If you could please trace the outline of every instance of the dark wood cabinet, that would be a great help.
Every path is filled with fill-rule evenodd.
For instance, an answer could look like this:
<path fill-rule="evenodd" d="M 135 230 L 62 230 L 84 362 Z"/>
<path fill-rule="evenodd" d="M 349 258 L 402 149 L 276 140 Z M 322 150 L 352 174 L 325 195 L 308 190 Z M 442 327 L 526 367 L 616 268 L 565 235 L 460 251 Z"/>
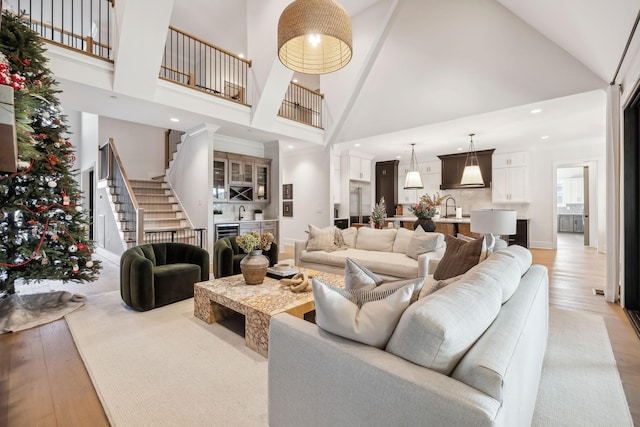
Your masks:
<path fill-rule="evenodd" d="M 393 217 L 395 214 L 396 205 L 398 204 L 398 170 L 399 160 L 390 160 L 392 161 L 376 162 L 375 171 L 375 188 L 376 196 L 375 203 L 378 203 L 381 197 L 385 198 L 386 213 L 388 217 Z"/>
<path fill-rule="evenodd" d="M 514 244 L 529 248 L 529 234 L 528 230 L 529 224 L 529 219 L 518 219 L 516 226 L 516 234 L 508 236 L 508 245 L 512 245 Z"/>
<path fill-rule="evenodd" d="M 441 190 L 466 188 L 460 185 L 461 180 L 465 165 L 467 153 L 455 153 L 457 154 L 442 155 L 438 156 L 442 162 L 442 168 L 441 172 L 442 180 L 440 188 Z M 495 149 L 477 151 L 476 153 L 484 183 L 484 186 L 478 188 L 490 188 L 492 180 L 492 155 Z"/>

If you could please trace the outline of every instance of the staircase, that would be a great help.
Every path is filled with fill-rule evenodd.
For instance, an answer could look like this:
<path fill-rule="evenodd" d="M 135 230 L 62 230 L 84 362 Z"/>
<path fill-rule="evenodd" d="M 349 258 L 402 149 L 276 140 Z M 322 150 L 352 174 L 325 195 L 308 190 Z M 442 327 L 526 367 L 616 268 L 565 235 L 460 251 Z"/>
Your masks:
<path fill-rule="evenodd" d="M 168 184 L 163 180 L 130 180 L 130 183 L 137 200 L 140 207 L 144 209 L 144 229 L 145 233 L 156 232 L 164 232 L 172 230 L 183 230 L 190 229 L 188 222 L 181 208 Z"/>

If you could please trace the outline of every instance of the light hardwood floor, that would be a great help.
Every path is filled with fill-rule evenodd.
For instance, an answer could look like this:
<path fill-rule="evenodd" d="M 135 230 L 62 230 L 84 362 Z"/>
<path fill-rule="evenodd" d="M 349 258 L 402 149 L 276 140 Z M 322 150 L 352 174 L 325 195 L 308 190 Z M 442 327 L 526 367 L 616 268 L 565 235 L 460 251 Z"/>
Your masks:
<path fill-rule="evenodd" d="M 108 422 L 64 320 L 59 321 L 18 333 L 0 335 L 0 426 L 107 426 Z M 592 249 L 573 245 L 570 239 L 559 239 L 558 250 L 532 250 L 534 262 L 548 267 L 550 276 L 550 301 L 552 305 L 565 309 L 594 313 L 604 317 L 610 337 L 623 385 L 635 424 L 640 426 L 640 341 L 631 327 L 623 310 L 617 305 L 607 303 L 602 296 L 594 295 L 592 290 L 605 288 L 605 256 Z M 281 255 L 281 259 L 293 258 L 292 249 Z"/>

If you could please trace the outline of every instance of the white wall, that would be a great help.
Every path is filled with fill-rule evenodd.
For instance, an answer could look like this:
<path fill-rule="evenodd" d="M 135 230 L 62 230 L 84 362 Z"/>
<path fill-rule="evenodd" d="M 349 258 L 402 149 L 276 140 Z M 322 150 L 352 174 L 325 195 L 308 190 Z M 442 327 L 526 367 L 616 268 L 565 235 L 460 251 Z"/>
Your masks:
<path fill-rule="evenodd" d="M 596 195 L 598 207 L 595 212 L 590 212 L 592 225 L 598 224 L 598 242 L 605 242 L 604 226 L 605 188 L 605 141 L 598 139 L 589 139 L 559 146 L 547 147 L 531 150 L 530 155 L 530 203 L 528 207 L 528 215 L 530 219 L 530 246 L 536 248 L 555 248 L 555 220 L 554 209 L 556 192 L 555 169 L 559 164 L 575 164 L 593 161 L 597 164 L 597 175 Z"/>
<path fill-rule="evenodd" d="M 205 124 L 195 129 L 188 131 L 183 135 L 182 140 L 166 178 L 182 206 L 184 211 L 194 228 L 204 228 L 208 230 L 208 248 L 211 252 L 212 246 L 211 229 L 213 225 L 213 202 L 211 190 L 213 179 L 213 135 L 219 127 Z"/>
<path fill-rule="evenodd" d="M 79 147 L 80 170 L 83 171 L 93 166 L 98 164 L 98 152 L 101 141 L 99 137 L 99 115 L 83 112 L 81 114 L 81 129 L 77 143 Z M 97 166 L 96 168 L 96 178 L 98 173 Z"/>
<path fill-rule="evenodd" d="M 101 116 L 99 120 L 99 141 L 104 142 L 112 138 L 129 179 L 135 179 L 148 180 L 154 177 L 164 175 L 165 149 L 165 129 Z M 144 158 L 144 164 L 139 163 Z"/>
<path fill-rule="evenodd" d="M 330 164 L 330 149 L 325 147 L 298 153 L 286 153 L 286 145 L 282 150 L 282 163 L 281 184 L 293 184 L 293 217 L 280 217 L 281 240 L 283 244 L 292 244 L 297 240 L 306 240 L 309 223 L 322 228 L 329 225 L 332 214 L 332 207 L 330 194 L 332 171 Z M 282 200 L 282 193 L 280 188 L 278 200 Z"/>

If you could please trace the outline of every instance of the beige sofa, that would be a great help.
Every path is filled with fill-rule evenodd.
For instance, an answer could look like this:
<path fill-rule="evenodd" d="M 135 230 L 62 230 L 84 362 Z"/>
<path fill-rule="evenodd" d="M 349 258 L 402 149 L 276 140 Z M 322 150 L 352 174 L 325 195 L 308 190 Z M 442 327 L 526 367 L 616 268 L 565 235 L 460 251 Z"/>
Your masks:
<path fill-rule="evenodd" d="M 426 232 L 418 233 L 403 228 L 397 229 L 390 228 L 378 229 L 363 227 L 357 228 L 352 227 L 340 231 L 344 244 L 342 248 L 330 247 L 318 250 L 309 250 L 308 245 L 309 240 L 295 242 L 295 265 L 343 275 L 346 257 L 351 259 L 375 273 L 386 279 L 426 277 L 430 273 L 429 266 L 430 260 L 441 258 L 445 251 L 444 236 L 440 233 L 430 233 Z M 314 237 L 311 231 L 310 238 Z"/>
<path fill-rule="evenodd" d="M 467 271 L 460 279 L 413 303 L 405 310 L 385 347 L 377 348 L 326 332 L 316 325 L 285 313 L 274 316 L 271 321 L 268 365 L 269 425 L 273 427 L 301 426 L 419 426 L 530 426 L 534 411 L 548 335 L 548 274 L 545 267 L 531 264 L 531 253 L 523 247 L 511 246 L 489 256 L 486 260 Z"/>

